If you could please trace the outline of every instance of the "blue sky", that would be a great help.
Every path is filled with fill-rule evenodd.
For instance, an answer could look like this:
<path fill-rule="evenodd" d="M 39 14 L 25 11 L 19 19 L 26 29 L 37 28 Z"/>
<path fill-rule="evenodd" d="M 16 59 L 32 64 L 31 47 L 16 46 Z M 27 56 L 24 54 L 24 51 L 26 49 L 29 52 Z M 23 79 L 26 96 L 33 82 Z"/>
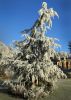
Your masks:
<path fill-rule="evenodd" d="M 58 18 L 56 17 L 54 18 L 53 23 L 52 29 L 47 32 L 47 36 L 56 37 L 54 38 L 59 38 L 60 42 L 59 42 L 62 46 L 61 51 L 68 51 L 68 41 L 70 41 L 71 39 L 71 0 L 0 0 L 0 41 L 1 41 L 8 45 L 12 43 L 12 40 L 21 40 L 21 36 L 20 31 L 24 30 L 26 28 L 30 28 L 34 23 L 38 17 L 38 11 L 41 7 L 42 2 L 45 1 L 49 4 L 48 5 L 49 8 L 52 7 L 57 11 L 60 17 L 58 21 Z"/>

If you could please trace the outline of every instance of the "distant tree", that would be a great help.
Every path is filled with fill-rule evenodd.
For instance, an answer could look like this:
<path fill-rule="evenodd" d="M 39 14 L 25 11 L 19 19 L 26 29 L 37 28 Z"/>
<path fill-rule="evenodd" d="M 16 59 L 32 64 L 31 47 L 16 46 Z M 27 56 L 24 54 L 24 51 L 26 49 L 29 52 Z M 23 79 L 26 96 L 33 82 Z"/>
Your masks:
<path fill-rule="evenodd" d="M 0 52 L 0 60 L 2 58 L 2 54 Z"/>
<path fill-rule="evenodd" d="M 69 41 L 68 44 L 68 48 L 71 54 L 71 41 Z"/>

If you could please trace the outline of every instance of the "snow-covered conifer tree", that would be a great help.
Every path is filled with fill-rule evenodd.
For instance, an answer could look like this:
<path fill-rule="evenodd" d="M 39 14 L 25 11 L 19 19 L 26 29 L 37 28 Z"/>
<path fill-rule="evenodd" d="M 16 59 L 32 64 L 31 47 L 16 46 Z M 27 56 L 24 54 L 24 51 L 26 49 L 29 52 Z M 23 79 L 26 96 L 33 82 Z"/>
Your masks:
<path fill-rule="evenodd" d="M 12 64 L 12 66 L 11 68 L 14 72 L 13 78 L 8 83 L 9 90 L 14 94 L 20 95 L 30 100 L 37 100 L 40 95 L 47 95 L 53 90 L 55 86 L 55 82 L 57 78 L 64 78 L 66 77 L 64 73 L 60 70 L 56 64 L 55 66 L 51 60 L 51 57 L 54 57 L 55 53 L 55 47 L 61 46 L 60 45 L 55 43 L 55 41 L 58 39 L 54 38 L 47 37 L 46 34 L 48 31 L 52 26 L 52 19 L 55 16 L 59 17 L 56 11 L 53 10 L 53 8 L 48 8 L 47 3 L 45 2 L 42 3 L 42 7 L 39 11 L 39 17 L 34 24 L 30 29 L 25 29 L 27 30 L 22 31 L 22 35 L 24 36 L 24 40 L 20 41 L 16 41 L 15 44 L 15 45 L 17 49 L 17 53 Z"/>

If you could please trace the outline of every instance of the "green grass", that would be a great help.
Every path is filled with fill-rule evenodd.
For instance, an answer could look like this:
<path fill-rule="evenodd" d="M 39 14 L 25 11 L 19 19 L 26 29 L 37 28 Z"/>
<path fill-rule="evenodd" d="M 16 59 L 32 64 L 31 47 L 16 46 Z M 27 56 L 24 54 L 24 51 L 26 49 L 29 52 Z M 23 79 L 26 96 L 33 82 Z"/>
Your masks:
<path fill-rule="evenodd" d="M 43 98 L 45 99 L 42 98 L 41 100 L 71 100 L 71 79 L 66 79 L 64 80 L 59 80 L 57 84 L 58 87 L 57 88 L 54 92 L 47 97 Z M 16 97 L 17 98 L 13 97 L 12 97 L 9 95 L 4 93 L 0 93 L 0 100 L 23 100 Z"/>
<path fill-rule="evenodd" d="M 66 79 L 66 80 L 59 80 L 57 84 L 58 84 L 58 86 L 56 90 L 46 98 L 44 100 L 71 100 L 71 79 Z M 43 99 L 42 99 L 43 100 Z"/>
<path fill-rule="evenodd" d="M 13 97 L 5 93 L 0 93 L 0 100 L 24 100 L 22 99 L 21 99 L 17 97 Z"/>

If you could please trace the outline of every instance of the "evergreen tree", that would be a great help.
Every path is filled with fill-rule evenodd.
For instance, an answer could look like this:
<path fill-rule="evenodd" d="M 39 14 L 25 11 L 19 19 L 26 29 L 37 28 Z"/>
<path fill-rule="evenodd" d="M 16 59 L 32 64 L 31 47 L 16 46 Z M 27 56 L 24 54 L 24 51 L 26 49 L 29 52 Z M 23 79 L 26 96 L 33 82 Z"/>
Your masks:
<path fill-rule="evenodd" d="M 2 58 L 2 54 L 0 52 L 0 60 Z"/>
<path fill-rule="evenodd" d="M 71 41 L 69 41 L 68 45 L 70 53 L 71 55 Z"/>
<path fill-rule="evenodd" d="M 9 90 L 13 93 L 16 94 L 20 95 L 27 99 L 32 100 L 30 99 L 35 100 L 33 99 L 37 100 L 40 95 L 46 95 L 50 93 L 55 87 L 55 84 L 54 84 L 57 78 L 66 78 L 66 76 L 57 65 L 54 65 L 50 58 L 53 57 L 56 53 L 55 49 L 53 48 L 60 46 L 60 45 L 55 43 L 56 38 L 50 38 L 45 35 L 46 31 L 52 27 L 52 20 L 51 20 L 54 16 L 58 16 L 57 12 L 53 10 L 53 8 L 48 9 L 46 1 L 42 3 L 42 7 L 39 11 L 39 17 L 32 27 L 32 28 L 22 31 L 22 35 L 23 35 L 25 39 L 22 41 L 16 41 L 15 43 L 17 54 L 14 59 L 11 63 L 9 69 L 13 70 L 14 74 L 12 78 L 13 79 L 9 81 L 5 81 L 6 85 L 8 85 Z"/>

